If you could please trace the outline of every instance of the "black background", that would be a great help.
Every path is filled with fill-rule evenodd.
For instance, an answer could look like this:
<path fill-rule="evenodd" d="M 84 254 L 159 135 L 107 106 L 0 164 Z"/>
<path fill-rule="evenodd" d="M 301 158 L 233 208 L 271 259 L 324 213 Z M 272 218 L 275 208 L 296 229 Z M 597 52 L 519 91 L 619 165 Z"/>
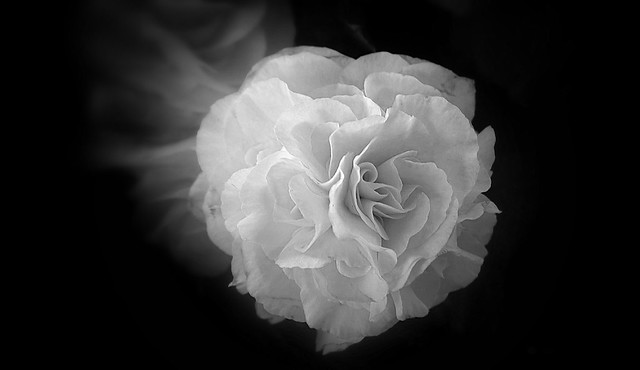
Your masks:
<path fill-rule="evenodd" d="M 124 172 L 94 168 L 86 157 L 93 131 L 84 107 L 92 71 L 83 56 L 81 7 L 65 9 L 63 44 L 66 57 L 54 114 L 73 129 L 65 134 L 62 150 L 66 171 L 51 171 L 50 182 L 59 195 L 53 200 L 56 213 L 48 215 L 51 231 L 48 237 L 65 263 L 38 286 L 53 292 L 35 308 L 44 324 L 25 340 L 28 346 L 42 345 L 41 359 L 62 361 L 68 365 L 86 368 L 133 366 L 179 368 L 266 367 L 330 369 L 364 369 L 472 365 L 538 367 L 582 361 L 580 328 L 584 307 L 578 305 L 579 280 L 572 257 L 576 250 L 576 144 L 574 139 L 578 126 L 568 102 L 574 94 L 572 58 L 576 41 L 569 11 L 550 1 L 452 1 L 410 2 L 397 0 L 382 5 L 364 1 L 295 2 L 296 44 L 326 46 L 353 57 L 376 51 L 388 51 L 430 60 L 476 81 L 477 101 L 474 125 L 478 131 L 490 124 L 495 130 L 497 139 L 492 188 L 487 194 L 501 210 L 480 276 L 469 287 L 454 293 L 426 317 L 399 323 L 383 335 L 365 340 L 344 352 L 323 356 L 314 352 L 314 334 L 302 324 L 287 322 L 273 326 L 255 316 L 252 298 L 227 287 L 231 272 L 217 278 L 195 277 L 182 269 L 159 248 L 146 242 L 132 220 L 136 201 L 128 195 L 135 179 Z"/>

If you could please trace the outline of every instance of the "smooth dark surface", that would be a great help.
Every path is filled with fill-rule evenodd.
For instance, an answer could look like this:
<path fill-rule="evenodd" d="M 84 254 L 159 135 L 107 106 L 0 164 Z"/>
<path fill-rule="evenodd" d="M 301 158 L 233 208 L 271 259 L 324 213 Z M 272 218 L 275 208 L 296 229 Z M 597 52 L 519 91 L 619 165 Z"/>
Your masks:
<path fill-rule="evenodd" d="M 227 287 L 231 272 L 217 278 L 202 278 L 188 274 L 157 246 L 147 243 L 132 220 L 136 201 L 128 195 L 135 180 L 125 172 L 100 170 L 84 160 L 92 130 L 81 109 L 91 76 L 85 62 L 73 60 L 70 82 L 73 88 L 61 108 L 75 125 L 68 150 L 75 187 L 66 189 L 68 197 L 54 222 L 67 244 L 65 279 L 55 302 L 61 313 L 52 314 L 53 327 L 47 334 L 54 358 L 81 368 L 139 366 L 146 368 L 268 368 L 357 369 L 452 366 L 459 365 L 504 365 L 517 368 L 576 362 L 579 348 L 577 290 L 579 280 L 571 258 L 576 248 L 576 143 L 573 138 L 578 125 L 566 103 L 574 93 L 570 80 L 575 39 L 564 10 L 556 8 L 553 2 L 525 2 L 491 1 L 480 4 L 460 1 L 446 9 L 435 1 L 417 6 L 413 2 L 395 1 L 378 8 L 365 1 L 294 2 L 298 44 L 326 46 L 355 57 L 374 51 L 388 51 L 430 60 L 476 81 L 477 105 L 473 126 L 479 131 L 490 124 L 495 130 L 497 139 L 492 188 L 487 194 L 501 210 L 480 276 L 469 287 L 454 293 L 426 317 L 399 323 L 383 335 L 360 342 L 345 352 L 324 356 L 314 353 L 314 334 L 302 324 L 284 323 L 273 326 L 255 316 L 252 298 Z M 74 36 L 82 22 L 70 17 L 71 55 L 80 56 L 82 45 Z"/>

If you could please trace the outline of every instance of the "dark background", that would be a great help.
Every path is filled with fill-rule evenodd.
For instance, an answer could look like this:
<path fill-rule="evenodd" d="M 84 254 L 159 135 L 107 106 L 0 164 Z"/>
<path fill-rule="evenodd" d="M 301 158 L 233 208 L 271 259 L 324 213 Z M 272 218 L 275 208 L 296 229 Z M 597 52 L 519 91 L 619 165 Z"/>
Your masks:
<path fill-rule="evenodd" d="M 92 70 L 83 56 L 81 7 L 66 9 L 62 54 L 43 53 L 57 59 L 69 56 L 60 72 L 55 116 L 71 127 L 61 151 L 67 171 L 47 177 L 59 196 L 52 201 L 57 212 L 49 215 L 50 240 L 56 240 L 56 256 L 65 260 L 55 272 L 64 279 L 43 279 L 40 289 L 49 288 L 54 292 L 36 308 L 47 328 L 26 339 L 26 345 L 42 345 L 48 349 L 38 356 L 83 368 L 138 366 L 146 368 L 187 368 L 256 367 L 356 369 L 481 365 L 537 368 L 585 360 L 580 345 L 591 338 L 582 335 L 584 307 L 577 304 L 581 278 L 577 275 L 573 255 L 579 247 L 576 240 L 576 121 L 569 101 L 576 92 L 572 84 L 577 33 L 570 19 L 580 16 L 549 1 L 428 1 L 423 2 L 393 1 L 380 6 L 375 2 L 353 1 L 293 2 L 298 45 L 327 46 L 354 58 L 374 51 L 388 51 L 430 60 L 476 81 L 477 102 L 474 126 L 478 131 L 491 124 L 497 137 L 492 189 L 487 194 L 501 210 L 485 263 L 477 280 L 432 310 L 427 317 L 399 323 L 382 335 L 364 340 L 344 352 L 323 356 L 314 352 L 314 334 L 301 323 L 286 322 L 273 326 L 254 315 L 253 299 L 228 288 L 230 272 L 218 278 L 196 277 L 181 269 L 160 247 L 147 243 L 132 221 L 136 201 L 129 194 L 135 179 L 123 171 L 96 169 L 85 157 L 93 133 L 84 108 Z"/>

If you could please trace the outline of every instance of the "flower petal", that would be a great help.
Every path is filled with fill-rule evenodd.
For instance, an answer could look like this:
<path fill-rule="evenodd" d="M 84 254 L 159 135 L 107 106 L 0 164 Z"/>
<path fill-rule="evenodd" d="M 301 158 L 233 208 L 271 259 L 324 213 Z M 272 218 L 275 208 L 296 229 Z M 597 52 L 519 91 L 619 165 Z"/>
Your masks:
<path fill-rule="evenodd" d="M 430 211 L 430 205 L 428 197 L 422 192 L 416 200 L 416 206 L 412 211 L 408 212 L 404 218 L 398 219 L 389 219 L 385 220 L 385 229 L 387 230 L 388 240 L 383 241 L 383 246 L 392 249 L 399 255 L 405 252 L 410 238 L 424 228 L 427 222 Z"/>
<path fill-rule="evenodd" d="M 364 337 L 356 339 L 350 340 L 344 340 L 322 330 L 318 330 L 316 338 L 316 351 L 321 351 L 323 355 L 330 353 L 335 352 L 341 351 L 347 348 L 351 345 L 360 342 Z"/>
<path fill-rule="evenodd" d="M 313 228 L 305 228 L 297 231 L 289 244 L 283 250 L 276 261 L 279 266 L 283 268 L 291 268 L 295 267 L 304 268 L 321 268 L 333 260 L 337 263 L 336 269 L 340 274 L 352 278 L 364 276 L 370 270 L 371 266 L 362 251 L 362 246 L 357 242 L 353 240 L 340 240 L 336 238 L 332 231 L 324 232 L 317 240 L 313 240 L 315 235 Z"/>
<path fill-rule="evenodd" d="M 395 308 L 396 308 L 396 317 L 402 321 L 410 318 L 419 317 L 423 317 L 427 315 L 429 310 L 427 306 L 416 296 L 411 286 L 406 286 L 399 290 L 392 292 L 391 296 L 392 296 Z"/>
<path fill-rule="evenodd" d="M 331 150 L 331 157 L 329 165 L 329 177 L 334 176 L 336 170 L 343 157 L 348 153 L 352 153 L 356 154 L 361 152 L 382 129 L 385 122 L 385 118 L 380 116 L 372 116 L 360 120 L 346 123 L 332 133 L 329 139 Z"/>
<path fill-rule="evenodd" d="M 347 65 L 342 72 L 339 82 L 353 85 L 361 89 L 364 89 L 364 81 L 369 74 L 376 72 L 399 72 L 405 67 L 409 65 L 402 57 L 386 52 L 379 52 L 375 53 L 364 55 Z"/>
<path fill-rule="evenodd" d="M 459 110 L 445 99 L 440 97 L 433 97 L 425 98 L 419 95 L 413 95 L 407 96 L 399 95 L 390 111 L 390 116 L 387 121 L 385 128 L 371 144 L 372 154 L 366 158 L 373 163 L 379 163 L 394 154 L 406 150 L 418 150 L 417 159 L 421 162 L 434 162 L 438 167 L 446 172 L 447 181 L 453 186 L 454 194 L 461 202 L 472 189 L 475 184 L 479 171 L 477 135 L 467 119 Z M 407 114 L 415 117 L 416 121 L 405 118 Z"/>
<path fill-rule="evenodd" d="M 458 248 L 482 258 L 486 257 L 487 251 L 485 247 L 492 235 L 494 227 L 497 221 L 497 217 L 494 213 L 484 212 L 482 216 L 474 220 L 467 220 L 458 224 L 457 228 L 459 233 L 457 241 Z"/>
<path fill-rule="evenodd" d="M 277 316 L 272 314 L 267 311 L 262 303 L 256 302 L 255 304 L 256 312 L 257 316 L 262 319 L 266 320 L 271 324 L 276 324 L 281 322 L 286 319 L 285 318 L 281 316 Z"/>
<path fill-rule="evenodd" d="M 264 58 L 254 65 L 247 75 L 243 84 L 240 90 L 254 82 L 256 77 L 261 75 L 260 73 L 268 63 L 283 56 L 291 56 L 302 53 L 309 53 L 324 57 L 334 62 L 343 68 L 353 60 L 353 59 L 342 54 L 334 50 L 328 48 L 309 46 L 298 46 L 296 47 L 291 47 L 285 48 L 275 53 Z"/>
<path fill-rule="evenodd" d="M 424 84 L 414 77 L 390 72 L 376 72 L 367 76 L 364 82 L 364 87 L 365 95 L 373 100 L 383 109 L 387 109 L 393 105 L 396 96 L 400 94 L 407 95 L 419 94 L 425 96 L 443 96 L 436 88 Z"/>
<path fill-rule="evenodd" d="M 434 87 L 441 91 L 445 98 L 460 109 L 470 122 L 473 119 L 475 111 L 475 88 L 473 80 L 458 76 L 450 70 L 436 64 L 425 61 L 424 62 L 410 65 L 403 68 L 400 73 L 413 76 L 423 83 Z"/>
<path fill-rule="evenodd" d="M 296 269 L 292 272 L 296 282 L 300 287 L 300 297 L 302 301 L 307 324 L 311 327 L 328 333 L 339 338 L 343 341 L 353 342 L 361 340 L 365 336 L 377 335 L 388 329 L 397 321 L 391 300 L 387 300 L 386 309 L 373 322 L 369 320 L 370 314 L 368 310 L 355 308 L 329 300 L 323 296 L 313 275 L 313 270 L 305 269 Z"/>
<path fill-rule="evenodd" d="M 242 153 L 235 156 L 236 152 L 230 152 L 227 148 L 227 142 L 225 138 L 225 132 L 227 125 L 233 125 L 237 124 L 230 115 L 231 107 L 238 94 L 232 94 L 218 100 L 212 105 L 210 110 L 203 120 L 197 136 L 196 150 L 199 164 L 203 171 L 206 175 L 210 185 L 217 189 L 222 189 L 225 182 L 230 177 L 232 173 L 245 166 Z"/>
<path fill-rule="evenodd" d="M 291 91 L 302 94 L 306 94 L 317 88 L 330 84 L 337 83 L 342 70 L 341 65 L 326 57 L 311 53 L 307 51 L 302 52 L 290 55 L 281 55 L 267 60 L 260 64 L 258 68 L 254 68 L 248 75 L 242 87 L 249 86 L 257 82 L 273 78 L 277 78 L 286 83 Z"/>
<path fill-rule="evenodd" d="M 299 227 L 285 222 L 277 222 L 273 218 L 275 200 L 269 189 L 266 177 L 267 173 L 275 164 L 280 163 L 284 160 L 290 158 L 289 154 L 283 151 L 279 151 L 269 156 L 255 166 L 249 173 L 240 191 L 241 208 L 246 217 L 238 222 L 237 227 L 239 234 L 243 240 L 260 244 L 268 257 L 274 261 L 291 237 L 292 233 Z"/>
<path fill-rule="evenodd" d="M 239 238 L 234 238 L 232 245 L 232 255 L 231 270 L 233 279 L 229 286 L 235 286 L 238 291 L 242 294 L 247 294 L 246 279 L 247 277 L 245 269 L 244 260 L 242 252 L 242 240 Z"/>
<path fill-rule="evenodd" d="M 339 101 L 344 104 L 350 107 L 357 119 L 362 119 L 371 116 L 383 116 L 382 111 L 380 107 L 372 100 L 367 97 L 360 95 L 339 95 L 334 97 L 331 99 Z"/>
<path fill-rule="evenodd" d="M 342 95 L 358 95 L 363 96 L 363 91 L 354 86 L 340 83 L 337 83 L 324 86 L 316 89 L 308 93 L 307 95 L 314 99 L 321 98 L 331 98 L 335 96 Z"/>
<path fill-rule="evenodd" d="M 326 164 L 327 142 L 323 140 L 336 128 L 334 123 L 342 123 L 355 120 L 355 116 L 349 107 L 335 100 L 323 98 L 300 104 L 285 112 L 280 116 L 275 126 L 275 134 L 287 151 L 307 165 L 315 176 L 321 181 L 325 181 L 327 177 L 326 170 Z M 319 128 L 314 138 L 314 132 L 318 126 L 324 126 Z M 322 154 L 322 158 L 316 158 L 316 154 Z"/>
<path fill-rule="evenodd" d="M 353 154 L 349 153 L 340 161 L 340 165 L 336 172 L 339 174 L 339 181 L 329 190 L 329 199 L 330 203 L 329 210 L 329 217 L 334 233 L 338 239 L 349 239 L 362 240 L 369 244 L 380 245 L 380 236 L 367 226 L 362 220 L 347 209 L 345 202 L 349 186 L 349 178 L 352 168 Z"/>
<path fill-rule="evenodd" d="M 476 203 L 476 198 L 482 193 L 487 191 L 491 186 L 491 168 L 495 159 L 494 145 L 496 140 L 494 130 L 489 126 L 478 134 L 478 145 L 479 147 L 477 156 L 479 163 L 479 170 L 476 182 L 473 188 L 466 197 L 461 207 L 461 215 L 467 214 Z"/>
<path fill-rule="evenodd" d="M 454 191 L 448 181 L 447 174 L 433 163 L 418 163 L 403 159 L 396 160 L 396 167 L 404 185 L 418 185 L 418 188 L 428 197 L 429 207 L 429 212 L 427 220 L 421 232 L 423 238 L 429 238 L 441 224 L 444 220 Z"/>
<path fill-rule="evenodd" d="M 331 227 L 331 225 L 328 214 L 329 212 L 329 203 L 328 194 L 320 189 L 311 181 L 310 182 L 305 174 L 301 174 L 293 177 L 289 182 L 289 191 L 291 198 L 295 203 L 305 219 L 311 221 L 314 226 L 314 234 L 313 238 L 310 242 L 309 247 L 321 235 Z M 300 251 L 308 249 L 307 247 Z"/>
<path fill-rule="evenodd" d="M 270 142 L 275 140 L 274 127 L 276 122 L 282 113 L 293 107 L 294 105 L 312 101 L 306 96 L 291 92 L 285 83 L 277 79 L 273 78 L 251 84 L 240 93 L 234 103 L 232 110 L 242 131 L 246 137 L 250 137 L 252 142 Z"/>
<path fill-rule="evenodd" d="M 251 169 L 247 168 L 235 172 L 224 185 L 224 189 L 220 196 L 220 206 L 221 214 L 224 219 L 224 224 L 227 230 L 231 233 L 235 233 L 237 229 L 237 223 L 246 216 L 242 211 L 241 207 L 240 190 L 244 183 Z"/>
<path fill-rule="evenodd" d="M 261 246 L 253 242 L 243 241 L 241 246 L 246 275 L 246 287 L 251 296 L 255 297 L 257 302 L 262 303 L 266 311 L 274 315 L 281 316 L 297 321 L 304 322 L 305 318 L 300 299 L 300 289 L 296 283 L 285 275 L 281 268 L 274 264 L 272 260 L 265 255 Z"/>
<path fill-rule="evenodd" d="M 418 238 L 413 238 L 405 252 L 398 257 L 398 261 L 393 270 L 384 275 L 385 279 L 389 284 L 390 290 L 397 290 L 404 286 L 408 279 L 412 269 L 420 261 L 425 259 L 428 263 L 436 259 L 438 255 L 444 247 L 454 230 L 456 224 L 459 205 L 457 199 L 453 198 L 447 211 L 447 215 L 445 219 L 440 225 L 436 232 L 431 235 L 428 239 L 424 240 L 418 236 Z M 428 265 L 423 266 L 425 269 Z"/>
<path fill-rule="evenodd" d="M 220 205 L 220 194 L 212 187 L 210 187 L 208 192 L 206 193 L 202 208 L 205 216 L 207 234 L 209 238 L 214 244 L 228 255 L 232 255 L 231 248 L 233 239 L 232 235 L 225 226 L 225 220 L 221 212 Z"/>
<path fill-rule="evenodd" d="M 450 292 L 460 289 L 468 285 L 477 277 L 483 262 L 483 258 L 487 252 L 485 247 L 491 236 L 496 220 L 495 214 L 485 213 L 479 219 L 465 221 L 457 225 L 456 232 L 450 239 L 444 249 L 445 253 L 438 256 L 421 274 L 419 269 L 411 274 L 416 276 L 411 285 L 422 302 L 430 308 L 445 299 Z"/>

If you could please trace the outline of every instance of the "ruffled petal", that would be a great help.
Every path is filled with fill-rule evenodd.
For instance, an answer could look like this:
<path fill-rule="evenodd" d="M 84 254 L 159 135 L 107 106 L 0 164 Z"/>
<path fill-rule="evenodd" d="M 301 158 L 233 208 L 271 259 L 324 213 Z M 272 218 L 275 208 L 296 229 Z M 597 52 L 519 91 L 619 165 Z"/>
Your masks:
<path fill-rule="evenodd" d="M 417 317 L 423 317 L 427 315 L 429 311 L 429 309 L 415 294 L 411 286 L 406 286 L 399 290 L 391 293 L 393 300 L 398 320 L 404 320 Z"/>
<path fill-rule="evenodd" d="M 315 233 L 312 228 L 302 229 L 295 233 L 291 243 L 285 247 L 276 261 L 279 266 L 283 268 L 291 268 L 295 267 L 306 268 L 319 268 L 324 266 L 333 260 L 337 263 L 336 267 L 339 273 L 348 277 L 361 277 L 369 271 L 371 266 L 362 251 L 362 246 L 354 240 L 340 240 L 336 238 L 332 231 L 325 232 L 316 240 L 312 242 Z M 305 247 L 305 249 L 299 247 Z"/>
<path fill-rule="evenodd" d="M 380 236 L 371 229 L 358 217 L 349 211 L 345 203 L 349 185 L 348 179 L 353 166 L 353 154 L 349 153 L 340 161 L 340 165 L 337 171 L 339 178 L 338 182 L 329 190 L 329 217 L 334 233 L 338 239 L 351 239 L 366 242 L 364 243 L 375 245 L 380 245 Z"/>
<path fill-rule="evenodd" d="M 392 249 L 399 255 L 406 250 L 409 239 L 425 227 L 430 211 L 430 205 L 428 197 L 423 193 L 416 199 L 416 207 L 411 211 L 406 214 L 406 216 L 400 219 L 392 219 L 390 218 L 385 220 L 385 228 L 389 239 L 383 242 L 383 246 Z"/>
<path fill-rule="evenodd" d="M 300 299 L 300 289 L 296 283 L 285 275 L 281 268 L 274 264 L 272 260 L 265 255 L 261 246 L 252 242 L 242 241 L 242 252 L 246 275 L 246 286 L 247 290 L 259 303 L 263 304 L 266 311 L 274 315 L 285 317 L 297 321 L 304 322 L 305 318 Z"/>
<path fill-rule="evenodd" d="M 235 286 L 238 291 L 242 294 L 248 293 L 246 284 L 247 276 L 245 269 L 244 259 L 242 252 L 242 240 L 239 238 L 234 238 L 232 245 L 232 255 L 231 270 L 233 279 L 229 286 Z"/>
<path fill-rule="evenodd" d="M 414 77 L 390 72 L 376 72 L 367 76 L 364 82 L 364 87 L 365 95 L 377 103 L 381 108 L 386 109 L 393 105 L 396 96 L 400 94 L 407 95 L 419 94 L 425 96 L 443 96 L 436 88 L 424 84 Z"/>
<path fill-rule="evenodd" d="M 322 47 L 306 46 L 299 46 L 295 47 L 290 47 L 282 49 L 279 51 L 264 58 L 254 65 L 247 75 L 243 84 L 240 90 L 252 83 L 256 80 L 256 77 L 261 77 L 260 73 L 268 63 L 270 63 L 274 60 L 284 56 L 290 56 L 305 52 L 305 53 L 309 53 L 324 57 L 334 62 L 343 68 L 353 60 L 353 59 L 331 49 Z"/>
<path fill-rule="evenodd" d="M 290 239 L 292 234 L 298 227 L 285 222 L 279 222 L 274 220 L 273 216 L 275 200 L 269 189 L 266 177 L 269 170 L 276 164 L 290 158 L 288 153 L 281 151 L 269 156 L 255 166 L 249 173 L 240 191 L 241 208 L 246 217 L 238 222 L 237 227 L 240 236 L 243 240 L 258 243 L 270 259 L 275 260 L 281 251 Z"/>
<path fill-rule="evenodd" d="M 357 121 L 345 123 L 332 133 L 329 140 L 331 151 L 331 156 L 329 166 L 329 177 L 334 176 L 336 170 L 343 157 L 349 153 L 357 154 L 361 152 L 369 143 L 383 128 L 385 122 L 385 118 L 380 116 L 371 116 Z"/>
<path fill-rule="evenodd" d="M 377 317 L 377 321 L 370 321 L 370 311 L 363 308 L 354 308 L 328 299 L 323 296 L 313 275 L 313 270 L 305 269 L 296 269 L 292 272 L 296 282 L 300 287 L 300 297 L 302 301 L 307 324 L 311 327 L 331 334 L 346 342 L 356 342 L 367 336 L 377 335 L 388 329 L 397 321 L 394 310 L 392 300 L 387 300 L 387 306 Z"/>
<path fill-rule="evenodd" d="M 443 301 L 450 292 L 463 288 L 472 282 L 478 275 L 483 263 L 483 258 L 487 253 L 485 246 L 489 241 L 496 221 L 496 215 L 486 212 L 478 219 L 465 221 L 457 225 L 455 234 L 450 239 L 445 248 L 446 252 L 440 255 L 420 274 L 420 270 L 411 273 L 416 276 L 411 284 L 416 294 L 427 307 L 432 307 Z"/>
<path fill-rule="evenodd" d="M 364 89 L 364 81 L 369 74 L 376 72 L 399 72 L 405 67 L 409 65 L 402 57 L 386 52 L 379 52 L 375 53 L 364 55 L 347 65 L 342 72 L 339 82 L 353 85 L 361 89 Z"/>
<path fill-rule="evenodd" d="M 251 170 L 247 168 L 235 172 L 224 185 L 224 189 L 221 194 L 221 205 L 220 203 L 221 214 L 224 219 L 224 224 L 227 230 L 231 233 L 235 233 L 237 229 L 237 223 L 246 216 L 242 211 L 241 207 L 240 190 L 246 180 L 247 176 Z"/>
<path fill-rule="evenodd" d="M 367 97 L 360 95 L 339 95 L 334 97 L 331 99 L 339 101 L 344 104 L 350 107 L 357 119 L 362 119 L 371 116 L 382 116 L 383 114 L 381 108 L 372 100 Z"/>
<path fill-rule="evenodd" d="M 276 120 L 282 112 L 300 103 L 311 100 L 305 96 L 291 92 L 284 83 L 276 79 L 272 79 L 251 85 L 240 93 L 233 94 L 217 101 L 213 104 L 209 113 L 204 119 L 198 132 L 196 146 L 199 164 L 205 173 L 210 184 L 220 191 L 224 183 L 234 171 L 254 165 L 260 152 L 265 149 L 272 152 L 280 148 L 272 147 L 277 143 L 273 130 Z"/>
<path fill-rule="evenodd" d="M 336 263 L 329 263 L 321 268 L 312 270 L 314 278 L 321 288 L 323 295 L 331 300 L 337 301 L 341 303 L 357 307 L 369 307 L 370 303 L 383 301 L 388 293 L 388 287 L 384 279 L 379 275 L 375 269 L 370 269 L 362 276 L 351 278 L 342 275 L 337 268 Z"/>
<path fill-rule="evenodd" d="M 227 254 L 231 256 L 231 247 L 233 239 L 231 234 L 225 226 L 225 220 L 221 212 L 220 195 L 213 187 L 210 187 L 209 191 L 206 193 L 202 207 L 205 217 L 207 234 L 211 241 L 219 248 Z"/>
<path fill-rule="evenodd" d="M 236 99 L 232 108 L 232 113 L 235 117 L 245 137 L 250 138 L 251 143 L 270 142 L 275 141 L 274 127 L 276 122 L 282 113 L 296 105 L 311 101 L 311 99 L 306 96 L 291 92 L 285 83 L 277 79 L 273 78 L 251 84 L 240 93 Z"/>
<path fill-rule="evenodd" d="M 327 332 L 319 330 L 316 337 L 316 351 L 320 352 L 324 355 L 329 353 L 336 352 L 344 350 L 353 344 L 360 342 L 364 337 L 354 339 L 350 340 L 345 340 L 337 337 Z"/>
<path fill-rule="evenodd" d="M 491 186 L 491 168 L 495 159 L 494 145 L 496 140 L 494 130 L 489 126 L 478 134 L 478 144 L 479 148 L 477 156 L 479 163 L 479 170 L 476 182 L 473 188 L 466 197 L 461 207 L 461 215 L 468 213 L 476 202 L 475 202 L 478 195 L 488 190 Z"/>
<path fill-rule="evenodd" d="M 459 205 L 457 199 L 453 198 L 447 211 L 447 215 L 445 219 L 440 225 L 436 232 L 431 235 L 431 237 L 425 240 L 420 237 L 411 239 L 409 245 L 405 252 L 398 257 L 397 263 L 391 272 L 384 275 L 385 279 L 389 284 L 391 291 L 397 290 L 403 287 L 409 278 L 409 275 L 416 264 L 422 260 L 426 260 L 426 264 L 420 265 L 425 269 L 431 261 L 435 260 L 438 255 L 444 247 L 454 230 L 457 219 Z"/>
<path fill-rule="evenodd" d="M 331 225 L 328 214 L 329 210 L 329 203 L 328 194 L 317 187 L 313 182 L 309 180 L 305 174 L 299 174 L 289 180 L 289 191 L 291 198 L 298 208 L 305 220 L 311 221 L 314 226 L 314 235 L 308 246 L 300 250 L 305 251 L 321 235 L 331 227 Z"/>
<path fill-rule="evenodd" d="M 200 166 L 207 177 L 209 184 L 216 189 L 222 189 L 225 182 L 230 177 L 232 173 L 245 166 L 242 153 L 235 155 L 237 152 L 230 152 L 227 148 L 227 142 L 225 136 L 226 126 L 237 124 L 230 115 L 231 107 L 238 94 L 232 94 L 218 100 L 212 105 L 210 110 L 203 120 L 197 135 L 196 148 L 198 160 Z"/>
<path fill-rule="evenodd" d="M 424 62 L 413 64 L 402 69 L 400 73 L 407 75 L 414 76 L 423 83 L 434 87 L 441 91 L 445 98 L 460 109 L 470 122 L 473 119 L 475 111 L 475 88 L 473 80 L 458 76 L 450 70 L 436 64 L 425 61 Z"/>
<path fill-rule="evenodd" d="M 385 129 L 370 147 L 376 149 L 374 159 L 369 160 L 373 162 L 386 159 L 399 151 L 408 150 L 418 150 L 417 158 L 421 162 L 434 162 L 438 167 L 446 172 L 448 181 L 453 187 L 455 196 L 462 202 L 464 198 L 472 189 L 475 184 L 479 171 L 477 134 L 465 116 L 454 106 L 445 99 L 440 97 L 433 97 L 425 98 L 419 95 L 404 96 L 400 95 L 396 99 Z M 407 114 L 415 117 L 417 122 L 406 118 Z"/>
<path fill-rule="evenodd" d="M 414 162 L 404 159 L 400 159 L 396 161 L 396 167 L 404 185 L 417 185 L 420 190 L 427 196 L 429 205 L 429 211 L 428 218 L 421 232 L 421 236 L 425 239 L 430 237 L 441 224 L 444 220 L 453 194 L 452 186 L 448 182 L 447 174 L 433 163 L 422 163 Z"/>
<path fill-rule="evenodd" d="M 262 319 L 266 320 L 271 324 L 276 324 L 281 322 L 286 319 L 285 318 L 285 317 L 273 315 L 267 311 L 262 303 L 256 302 L 255 304 L 256 312 L 257 316 Z"/>
<path fill-rule="evenodd" d="M 323 141 L 336 127 L 335 123 L 342 123 L 355 120 L 355 116 L 347 105 L 331 99 L 316 99 L 304 104 L 300 104 L 282 114 L 277 121 L 275 128 L 275 133 L 278 139 L 289 152 L 308 166 L 316 177 L 322 181 L 326 180 L 326 170 L 328 147 L 327 141 Z M 321 154 L 321 159 L 315 156 Z"/>
<path fill-rule="evenodd" d="M 320 98 L 331 98 L 335 96 L 344 95 L 350 96 L 353 95 L 357 95 L 364 96 L 363 91 L 352 85 L 338 83 L 336 84 L 332 84 L 321 87 L 309 92 L 308 96 L 315 99 Z"/>
<path fill-rule="evenodd" d="M 457 227 L 458 231 L 457 245 L 460 249 L 475 255 L 483 259 L 487 255 L 486 245 L 492 237 L 493 229 L 497 221 L 496 213 L 484 212 L 482 216 L 474 220 L 467 220 L 459 223 Z"/>
<path fill-rule="evenodd" d="M 290 90 L 302 94 L 307 94 L 313 90 L 326 85 L 338 83 L 339 77 L 342 71 L 342 67 L 337 62 L 325 57 L 306 51 L 290 55 L 280 55 L 274 58 L 270 58 L 249 73 L 243 87 L 265 80 L 273 78 L 277 78 L 287 84 Z"/>

